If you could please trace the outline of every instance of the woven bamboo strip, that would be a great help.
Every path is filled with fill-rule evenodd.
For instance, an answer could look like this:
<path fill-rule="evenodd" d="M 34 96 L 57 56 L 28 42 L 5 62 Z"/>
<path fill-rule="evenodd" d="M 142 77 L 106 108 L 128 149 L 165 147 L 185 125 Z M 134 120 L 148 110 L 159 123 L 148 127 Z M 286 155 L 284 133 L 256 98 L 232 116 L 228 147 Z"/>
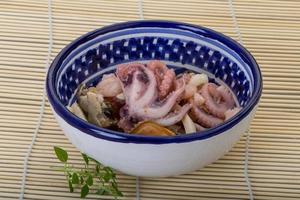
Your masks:
<path fill-rule="evenodd" d="M 239 0 L 234 3 L 245 46 L 251 50 L 261 67 L 264 78 L 264 93 L 256 117 L 251 126 L 250 162 L 249 171 L 256 199 L 299 199 L 299 192 L 299 135 L 300 108 L 298 104 L 300 91 L 299 78 L 299 42 L 300 22 L 296 20 L 299 16 L 300 5 L 299 1 L 261 1 Z M 1 197 L 14 199 L 18 197 L 23 157 L 33 133 L 39 109 L 44 78 L 44 65 L 47 48 L 47 1 L 26 0 L 28 1 L 14 0 L 0 3 L 0 27 L 6 27 L 0 30 L 0 139 L 0 160 L 0 175 Z M 207 167 L 194 173 L 177 177 L 164 179 L 141 179 L 141 195 L 143 199 L 247 199 L 247 191 L 243 176 L 243 162 L 245 137 L 227 154 L 222 159 Z M 138 6 L 136 1 L 97 1 L 93 0 L 83 1 L 63 1 L 55 0 L 53 4 L 54 38 L 53 57 L 70 41 L 84 33 L 101 26 L 121 21 L 138 19 Z M 54 157 L 52 147 L 56 145 L 64 147 L 69 151 L 73 163 L 80 164 L 81 160 L 78 152 L 65 138 L 52 115 L 47 102 L 46 109 L 30 161 L 25 198 L 30 199 L 72 199 L 79 194 L 68 194 L 63 177 L 59 172 L 49 171 L 50 176 L 44 173 L 50 165 L 60 165 Z M 189 22 L 210 27 L 237 39 L 229 12 L 228 1 L 192 1 L 184 2 L 179 0 L 169 1 L 153 1 L 147 0 L 143 2 L 145 19 L 169 19 Z M 125 199 L 134 199 L 135 178 L 120 174 L 120 183 L 126 195 Z"/>

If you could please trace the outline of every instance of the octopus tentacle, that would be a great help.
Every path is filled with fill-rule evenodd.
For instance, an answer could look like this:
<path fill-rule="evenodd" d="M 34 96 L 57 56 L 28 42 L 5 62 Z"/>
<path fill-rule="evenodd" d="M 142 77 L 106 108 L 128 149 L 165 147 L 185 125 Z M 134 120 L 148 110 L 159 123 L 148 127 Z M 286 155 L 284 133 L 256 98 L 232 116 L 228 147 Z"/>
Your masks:
<path fill-rule="evenodd" d="M 125 117 L 126 118 L 121 118 L 118 123 L 118 127 L 122 128 L 124 131 L 128 132 L 133 129 L 134 125 L 129 119 Z"/>
<path fill-rule="evenodd" d="M 225 88 L 221 91 L 217 89 L 217 85 L 213 83 L 208 83 L 204 85 L 201 90 L 201 93 L 205 100 L 205 105 L 208 111 L 213 115 L 220 118 L 225 118 L 225 111 L 233 107 L 234 103 L 233 99 L 231 100 L 232 97 L 229 96 L 228 93 Z"/>
<path fill-rule="evenodd" d="M 126 103 L 123 110 L 127 113 L 120 113 L 121 119 L 118 125 L 126 131 L 133 126 L 134 123 L 145 120 L 156 120 L 166 125 L 171 125 L 181 120 L 191 107 L 191 105 L 184 106 L 176 113 L 169 114 L 174 106 L 183 94 L 185 87 L 185 83 L 184 79 L 175 80 L 175 74 L 173 70 L 169 70 L 165 65 L 157 61 L 150 63 L 149 68 L 139 64 L 120 65 L 117 70 L 116 75 L 120 80 Z M 173 87 L 175 82 L 177 87 L 174 87 L 174 91 L 170 93 L 171 87 Z M 169 96 L 160 95 L 165 92 Z M 158 100 L 157 96 L 165 98 Z"/>
<path fill-rule="evenodd" d="M 193 105 L 191 109 L 191 113 L 194 120 L 196 121 L 201 125 L 207 128 L 215 127 L 223 122 L 224 121 L 218 118 L 208 114 L 200 108 L 196 107 L 198 106 Z"/>
<path fill-rule="evenodd" d="M 141 95 L 147 86 L 142 83 L 139 81 L 138 76 L 142 74 L 141 73 L 140 71 L 135 71 L 133 75 L 133 78 L 131 86 L 125 87 L 125 93 L 128 97 L 129 102 L 134 102 L 138 100 L 141 96 Z"/>
<path fill-rule="evenodd" d="M 173 83 L 175 79 L 175 73 L 173 69 L 168 69 L 165 73 L 160 85 L 159 86 L 160 95 L 159 93 L 160 99 L 161 99 L 167 96 L 167 95 L 170 91 L 172 89 Z"/>
<path fill-rule="evenodd" d="M 227 108 L 230 109 L 234 107 L 235 106 L 235 102 L 232 95 L 228 89 L 226 89 L 224 85 L 220 85 L 222 86 L 217 87 L 218 92 L 220 92 L 220 94 L 224 100 L 224 104 L 225 103 Z"/>
<path fill-rule="evenodd" d="M 163 126 L 170 126 L 175 124 L 181 120 L 184 116 L 190 109 L 192 107 L 191 104 L 186 104 L 183 106 L 178 110 L 173 112 L 162 118 L 154 120 L 154 122 L 155 122 Z"/>
<path fill-rule="evenodd" d="M 116 74 L 118 78 L 119 78 L 121 82 L 126 83 L 128 80 L 129 82 L 130 85 L 130 81 L 129 79 L 132 74 L 136 71 L 140 69 L 140 68 L 144 66 L 143 64 L 139 63 L 130 63 L 128 64 L 122 64 L 117 67 Z"/>
<path fill-rule="evenodd" d="M 228 120 L 238 113 L 241 109 L 240 107 L 235 107 L 237 108 L 230 109 L 225 112 L 225 120 Z"/>
<path fill-rule="evenodd" d="M 156 90 L 157 84 L 155 80 L 155 77 L 152 71 L 151 71 L 145 67 L 141 68 L 144 70 L 145 75 L 146 75 L 149 82 L 147 83 L 148 87 L 146 88 L 145 89 L 144 94 L 140 96 L 140 98 L 138 100 L 138 105 L 142 107 L 143 107 L 149 104 L 154 101 L 157 97 L 157 92 Z"/>
<path fill-rule="evenodd" d="M 207 129 L 197 123 L 194 123 L 196 128 L 196 132 L 197 130 L 198 132 L 206 130 Z"/>
<path fill-rule="evenodd" d="M 175 73 L 173 69 L 168 69 L 166 65 L 163 63 L 155 60 L 148 63 L 148 65 L 147 65 L 150 70 L 154 72 L 158 86 L 158 94 L 160 99 L 161 99 L 165 98 L 172 89 L 173 85 L 173 83 L 175 80 Z"/>
<path fill-rule="evenodd" d="M 148 106 L 150 107 L 139 108 L 133 107 L 135 108 L 135 112 L 133 112 L 137 114 L 137 116 L 147 118 L 154 118 L 154 119 L 163 117 L 168 114 L 176 102 L 178 98 L 183 93 L 184 89 L 184 86 L 174 91 L 169 95 L 165 98 L 163 102 L 161 102 L 154 104 Z"/>
<path fill-rule="evenodd" d="M 116 75 L 118 79 L 119 79 L 121 83 L 121 87 L 123 91 L 123 93 L 125 97 L 126 102 L 129 102 L 129 98 L 133 95 L 134 89 L 131 87 L 136 86 L 137 86 L 137 83 L 132 84 L 135 79 L 134 80 L 134 75 L 136 71 L 138 71 L 142 66 L 143 68 L 143 64 L 138 63 L 134 63 L 132 64 L 123 64 L 118 66 L 116 70 Z"/>
<path fill-rule="evenodd" d="M 133 127 L 134 129 L 134 126 L 137 121 L 138 120 L 133 117 L 129 115 L 129 107 L 128 105 L 124 105 L 120 110 L 120 119 L 118 123 L 118 126 L 124 130 L 124 131 L 129 132 Z"/>

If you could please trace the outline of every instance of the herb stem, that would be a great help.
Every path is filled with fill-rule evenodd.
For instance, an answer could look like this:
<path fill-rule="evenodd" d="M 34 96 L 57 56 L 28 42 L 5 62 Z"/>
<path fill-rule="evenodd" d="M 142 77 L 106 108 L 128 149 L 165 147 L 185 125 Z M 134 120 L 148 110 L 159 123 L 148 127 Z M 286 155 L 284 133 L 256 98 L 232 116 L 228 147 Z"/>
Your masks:
<path fill-rule="evenodd" d="M 72 192 L 77 188 L 81 188 L 81 192 L 80 197 L 85 198 L 88 194 L 90 192 L 90 188 L 95 185 L 97 189 L 97 194 L 102 195 L 112 195 L 116 200 L 119 196 L 123 196 L 123 195 L 118 188 L 116 180 L 116 175 L 114 171 L 109 167 L 105 167 L 95 160 L 82 153 L 82 155 L 84 162 L 84 168 L 76 168 L 68 163 L 68 153 L 60 147 L 54 147 L 55 153 L 59 161 L 63 162 L 63 167 L 50 167 L 55 170 L 64 172 L 67 181 L 69 186 L 70 192 Z M 91 167 L 95 165 L 95 168 Z"/>

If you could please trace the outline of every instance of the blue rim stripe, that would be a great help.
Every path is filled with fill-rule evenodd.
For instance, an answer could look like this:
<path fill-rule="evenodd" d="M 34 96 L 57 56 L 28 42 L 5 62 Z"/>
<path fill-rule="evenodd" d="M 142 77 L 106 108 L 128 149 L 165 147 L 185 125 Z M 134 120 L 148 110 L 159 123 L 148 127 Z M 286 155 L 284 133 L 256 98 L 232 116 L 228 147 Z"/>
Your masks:
<path fill-rule="evenodd" d="M 247 116 L 252 111 L 259 101 L 262 91 L 262 78 L 260 70 L 255 60 L 247 50 L 239 44 L 230 38 L 222 34 L 204 27 L 182 23 L 167 21 L 131 21 L 133 22 L 128 22 L 111 25 L 88 33 L 78 38 L 63 49 L 57 56 L 52 63 L 48 72 L 46 82 L 46 88 L 49 101 L 55 112 L 69 124 L 79 130 L 95 137 L 111 141 L 126 143 L 156 144 L 177 143 L 189 142 L 206 139 L 222 133 L 228 130 L 237 124 Z M 57 72 L 65 58 L 76 48 L 82 44 L 97 37 L 99 35 L 105 34 L 113 31 L 130 28 L 138 28 L 141 27 L 163 27 L 161 28 L 169 27 L 189 31 L 202 36 L 207 37 L 220 42 L 227 46 L 237 53 L 251 68 L 254 79 L 254 89 L 253 94 L 249 102 L 238 114 L 228 121 L 214 128 L 198 133 L 168 137 L 155 137 L 135 135 L 113 131 L 95 126 L 80 119 L 67 110 L 65 106 L 60 101 L 56 92 L 55 85 L 56 76 Z"/>

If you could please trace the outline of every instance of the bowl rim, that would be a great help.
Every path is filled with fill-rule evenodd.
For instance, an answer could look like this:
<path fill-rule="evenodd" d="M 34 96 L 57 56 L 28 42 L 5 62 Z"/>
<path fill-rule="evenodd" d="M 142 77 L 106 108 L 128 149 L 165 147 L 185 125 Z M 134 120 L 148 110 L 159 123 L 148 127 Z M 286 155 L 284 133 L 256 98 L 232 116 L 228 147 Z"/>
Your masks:
<path fill-rule="evenodd" d="M 263 85 L 261 72 L 257 63 L 253 56 L 240 44 L 229 37 L 223 34 L 208 28 L 197 25 L 173 21 L 157 20 L 139 20 L 135 21 L 123 22 L 110 25 L 89 32 L 81 36 L 63 48 L 53 61 L 48 70 L 46 81 L 46 90 L 49 102 L 51 104 L 53 111 L 67 123 L 73 127 L 85 133 L 98 138 L 115 142 L 145 144 L 156 144 L 179 143 L 190 142 L 200 140 L 204 140 L 225 132 L 243 120 L 254 108 L 258 104 L 262 91 L 262 87 Z M 60 101 L 54 87 L 55 83 L 56 74 L 64 59 L 72 50 L 81 44 L 102 34 L 122 29 L 133 28 L 137 28 L 139 27 L 149 27 L 172 28 L 189 31 L 217 40 L 232 49 L 250 66 L 254 79 L 254 89 L 253 94 L 248 104 L 240 110 L 241 111 L 229 120 L 223 123 L 218 126 L 204 131 L 191 134 L 179 135 L 167 137 L 159 136 L 149 136 L 137 135 L 115 131 L 99 127 L 83 120 L 71 113 Z"/>

